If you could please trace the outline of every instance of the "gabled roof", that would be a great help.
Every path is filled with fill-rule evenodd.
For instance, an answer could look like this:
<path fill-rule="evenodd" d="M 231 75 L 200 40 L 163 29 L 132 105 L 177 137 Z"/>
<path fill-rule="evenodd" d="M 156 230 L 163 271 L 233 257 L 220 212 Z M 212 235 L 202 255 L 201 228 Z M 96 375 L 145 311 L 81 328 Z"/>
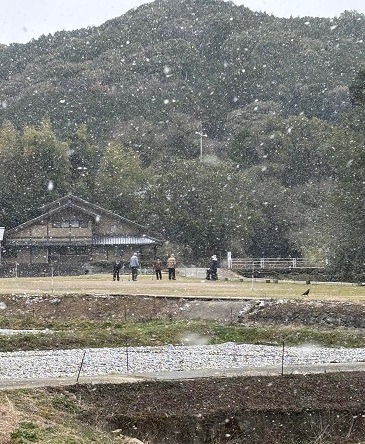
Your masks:
<path fill-rule="evenodd" d="M 74 206 L 79 208 L 81 210 L 87 212 L 87 208 L 91 212 L 88 214 L 95 214 L 99 216 L 102 214 L 106 214 L 115 218 L 123 222 L 133 225 L 137 228 L 145 229 L 145 227 L 139 224 L 121 216 L 109 210 L 103 208 L 97 205 L 78 197 L 71 194 L 60 198 L 54 201 L 44 205 L 39 210 L 47 212 L 42 215 L 44 216 L 50 214 L 52 209 L 57 209 Z"/>
<path fill-rule="evenodd" d="M 57 200 L 44 205 L 39 209 L 44 212 L 37 217 L 23 223 L 6 231 L 10 234 L 28 227 L 50 216 L 69 208 L 74 209 L 87 214 L 95 218 L 96 219 L 104 214 L 121 222 L 135 227 L 138 232 L 142 232 L 146 230 L 146 228 L 139 224 L 121 216 L 109 210 L 107 210 L 97 205 L 70 194 Z M 156 238 L 147 235 L 143 234 L 143 237 L 148 239 L 153 242 L 161 242 Z"/>

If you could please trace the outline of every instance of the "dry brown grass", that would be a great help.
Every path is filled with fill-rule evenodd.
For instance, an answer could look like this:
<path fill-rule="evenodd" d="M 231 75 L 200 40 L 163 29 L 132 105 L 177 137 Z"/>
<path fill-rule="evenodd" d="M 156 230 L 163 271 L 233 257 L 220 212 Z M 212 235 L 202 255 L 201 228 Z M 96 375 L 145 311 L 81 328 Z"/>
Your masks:
<path fill-rule="evenodd" d="M 302 292 L 308 288 L 312 289 L 306 300 L 344 300 L 361 301 L 365 300 L 365 286 L 342 284 L 312 283 L 308 285 L 302 282 L 279 281 L 279 283 L 268 283 L 264 280 L 236 279 L 212 281 L 196 278 L 177 277 L 177 281 L 168 281 L 164 275 L 163 281 L 158 281 L 150 276 L 139 276 L 136 282 L 128 280 L 128 276 L 124 275 L 122 281 L 113 282 L 110 275 L 89 275 L 72 277 L 68 276 L 56 277 L 18 278 L 0 278 L 0 294 L 109 294 L 162 296 L 179 297 L 234 298 L 246 298 L 303 299 Z"/>
<path fill-rule="evenodd" d="M 5 403 L 0 404 L 0 444 L 7 444 L 11 442 L 11 433 L 15 430 L 17 426 L 19 421 L 19 417 L 17 412 L 13 404 L 12 404 L 7 397 Z"/>

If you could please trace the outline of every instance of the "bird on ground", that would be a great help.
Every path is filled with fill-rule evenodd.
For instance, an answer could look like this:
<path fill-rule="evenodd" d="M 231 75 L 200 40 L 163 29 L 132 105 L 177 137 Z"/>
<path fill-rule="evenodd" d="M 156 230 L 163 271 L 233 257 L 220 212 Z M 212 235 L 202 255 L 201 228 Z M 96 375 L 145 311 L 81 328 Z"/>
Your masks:
<path fill-rule="evenodd" d="M 307 289 L 306 291 L 302 293 L 302 296 L 306 296 L 309 295 L 310 289 Z"/>

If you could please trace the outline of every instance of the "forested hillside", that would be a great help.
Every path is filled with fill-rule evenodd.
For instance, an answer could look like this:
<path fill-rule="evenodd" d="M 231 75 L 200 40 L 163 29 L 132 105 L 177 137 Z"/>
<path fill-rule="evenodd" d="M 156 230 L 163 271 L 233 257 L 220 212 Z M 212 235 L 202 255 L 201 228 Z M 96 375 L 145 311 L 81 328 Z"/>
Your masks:
<path fill-rule="evenodd" d="M 276 257 L 289 255 L 328 259 L 329 263 L 349 279 L 363 272 L 365 236 L 364 211 L 364 162 L 365 16 L 351 10 L 334 19 L 316 18 L 278 18 L 221 0 L 155 0 L 97 27 L 45 36 L 27 43 L 0 47 L 0 170 L 0 225 L 10 228 L 35 215 L 39 205 L 71 192 L 145 225 L 168 241 L 175 243 L 176 252 L 188 262 L 231 251 L 235 255 Z"/>

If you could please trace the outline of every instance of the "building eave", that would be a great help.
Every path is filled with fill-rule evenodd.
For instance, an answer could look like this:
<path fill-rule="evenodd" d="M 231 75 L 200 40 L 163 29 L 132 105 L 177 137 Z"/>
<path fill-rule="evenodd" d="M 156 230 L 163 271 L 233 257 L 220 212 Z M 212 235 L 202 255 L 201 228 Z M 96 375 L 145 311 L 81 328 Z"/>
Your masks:
<path fill-rule="evenodd" d="M 131 235 L 121 236 L 105 236 L 95 235 L 91 238 L 73 238 L 71 237 L 62 239 L 58 238 L 47 238 L 9 239 L 7 243 L 8 246 L 21 247 L 36 247 L 40 248 L 45 247 L 70 246 L 105 246 L 109 245 L 116 246 L 139 246 L 156 245 L 162 242 L 149 236 L 135 236 Z"/>

